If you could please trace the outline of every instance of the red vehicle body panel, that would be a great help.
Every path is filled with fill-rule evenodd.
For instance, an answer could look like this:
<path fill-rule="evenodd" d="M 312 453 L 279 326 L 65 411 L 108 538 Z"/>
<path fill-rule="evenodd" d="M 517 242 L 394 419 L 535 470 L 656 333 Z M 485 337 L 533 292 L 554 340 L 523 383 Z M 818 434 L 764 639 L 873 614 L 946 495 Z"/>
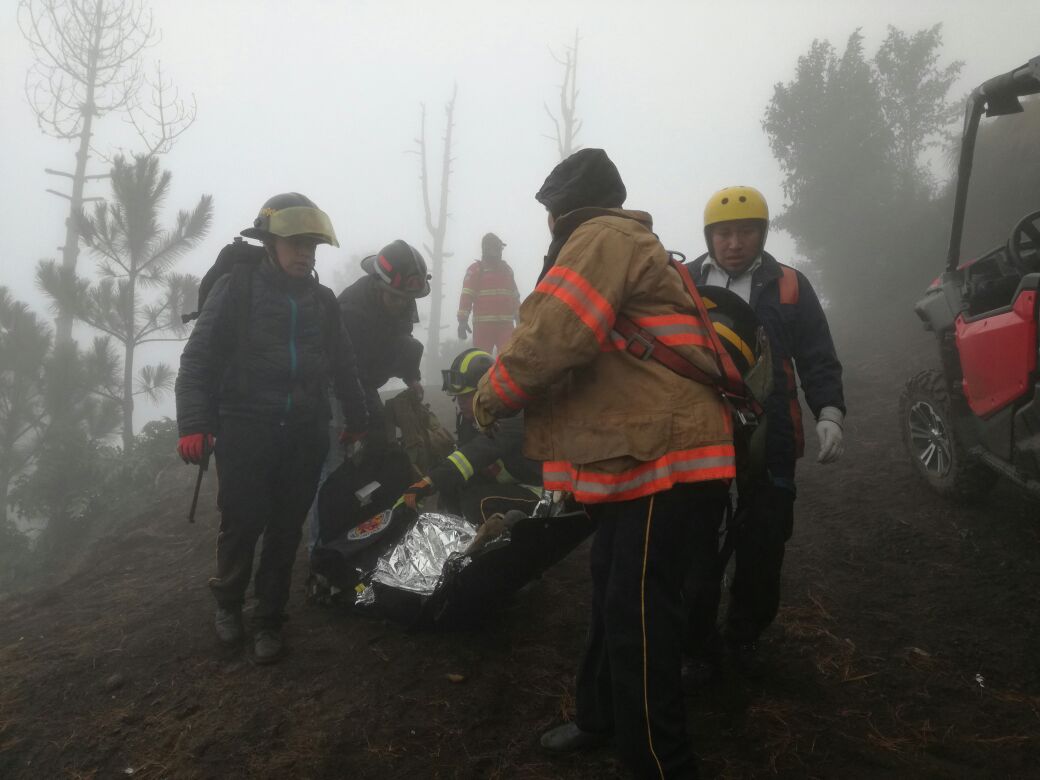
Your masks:
<path fill-rule="evenodd" d="M 959 352 L 963 375 L 963 390 L 972 412 L 982 418 L 992 414 L 1026 393 L 1037 364 L 1037 349 L 1036 290 L 1023 292 L 1017 297 L 1010 311 L 966 323 L 963 315 L 958 316 L 955 323 L 957 348 Z"/>

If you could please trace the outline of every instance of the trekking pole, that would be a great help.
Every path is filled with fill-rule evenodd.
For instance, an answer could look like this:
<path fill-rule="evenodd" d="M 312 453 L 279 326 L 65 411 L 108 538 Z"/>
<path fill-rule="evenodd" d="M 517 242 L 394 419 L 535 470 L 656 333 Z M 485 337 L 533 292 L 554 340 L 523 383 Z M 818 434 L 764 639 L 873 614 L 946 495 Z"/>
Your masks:
<path fill-rule="evenodd" d="M 188 516 L 188 522 L 194 524 L 199 495 L 204 473 L 207 471 L 210 454 L 210 449 L 207 436 L 204 436 L 202 446 L 202 457 L 199 463 L 197 476 L 194 489 L 193 496 Z"/>

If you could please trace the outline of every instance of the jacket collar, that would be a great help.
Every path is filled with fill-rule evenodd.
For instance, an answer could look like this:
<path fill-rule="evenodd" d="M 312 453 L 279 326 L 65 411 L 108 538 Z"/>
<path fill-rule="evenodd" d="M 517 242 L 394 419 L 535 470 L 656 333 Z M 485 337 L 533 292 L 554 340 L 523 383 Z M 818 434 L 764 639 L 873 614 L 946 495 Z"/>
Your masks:
<path fill-rule="evenodd" d="M 762 251 L 757 267 L 752 271 L 751 289 L 749 305 L 754 309 L 762 291 L 768 286 L 781 278 L 783 274 L 780 263 L 768 252 Z M 707 277 L 708 271 L 714 262 L 706 252 L 690 263 L 691 274 L 696 282 L 702 284 Z"/>
<path fill-rule="evenodd" d="M 729 275 L 735 280 L 748 274 L 754 275 L 760 267 L 763 259 L 760 253 L 754 260 L 745 270 L 736 276 L 733 276 L 720 266 L 715 259 L 709 256 L 705 256 L 703 262 L 703 273 L 707 276 L 710 268 L 714 268 L 721 273 Z"/>
<path fill-rule="evenodd" d="M 633 220 L 638 222 L 648 229 L 652 231 L 652 218 L 650 214 L 644 211 L 614 208 L 586 207 L 573 210 L 562 215 L 556 220 L 553 233 L 554 237 L 565 231 L 570 234 L 582 223 L 596 217 L 603 216 L 614 216 Z"/>
<path fill-rule="evenodd" d="M 576 229 L 585 222 L 597 217 L 606 216 L 618 217 L 632 220 L 637 222 L 647 229 L 652 231 L 652 216 L 645 211 L 628 210 L 617 208 L 586 207 L 573 210 L 562 215 L 554 222 L 553 237 L 543 263 L 543 268 L 538 278 L 539 282 L 555 264 L 558 254 Z"/>

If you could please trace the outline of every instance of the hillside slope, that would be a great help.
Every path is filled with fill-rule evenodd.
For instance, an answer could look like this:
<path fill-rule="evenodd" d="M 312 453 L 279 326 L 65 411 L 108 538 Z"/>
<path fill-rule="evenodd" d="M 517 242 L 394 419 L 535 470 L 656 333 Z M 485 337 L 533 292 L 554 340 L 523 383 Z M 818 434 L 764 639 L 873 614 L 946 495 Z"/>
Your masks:
<path fill-rule="evenodd" d="M 571 759 L 550 760 L 538 750 L 537 734 L 572 714 L 573 677 L 583 642 L 588 605 L 587 546 L 578 550 L 481 630 L 446 634 L 411 633 L 402 626 L 305 605 L 302 590 L 307 568 L 301 552 L 286 633 L 291 652 L 280 666 L 254 667 L 242 653 L 223 651 L 211 634 L 212 607 L 207 589 L 217 522 L 211 480 L 196 526 L 183 521 L 188 495 L 177 491 L 133 522 L 130 531 L 98 542 L 88 564 L 59 585 L 0 601 L 0 776 L 7 778 L 221 778 L 234 777 L 377 778 L 604 778 L 623 775 L 609 748 Z M 809 455 L 801 468 L 795 535 L 787 551 L 784 607 L 764 646 L 771 674 L 757 686 L 729 673 L 719 684 L 688 700 L 690 729 L 707 775 L 725 777 L 1028 777 L 1040 766 L 1040 672 L 1034 651 L 1040 641 L 1040 513 L 1037 506 L 1003 485 L 987 508 L 957 508 L 935 497 L 915 479 L 906 462 L 894 423 L 898 390 L 917 357 L 906 349 L 897 357 L 864 357 L 848 370 L 850 416 L 846 457 L 837 467 L 818 467 Z"/>

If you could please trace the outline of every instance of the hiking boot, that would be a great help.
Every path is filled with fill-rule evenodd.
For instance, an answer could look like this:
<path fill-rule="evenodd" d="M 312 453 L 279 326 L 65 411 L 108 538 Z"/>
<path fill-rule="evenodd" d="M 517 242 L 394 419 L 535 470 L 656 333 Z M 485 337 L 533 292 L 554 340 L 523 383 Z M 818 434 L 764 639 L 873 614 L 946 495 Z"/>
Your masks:
<path fill-rule="evenodd" d="M 283 649 L 283 642 L 280 631 L 276 629 L 261 629 L 256 631 L 254 638 L 254 657 L 256 662 L 262 664 L 269 664 L 277 662 L 281 657 Z"/>
<path fill-rule="evenodd" d="M 606 744 L 610 739 L 609 735 L 583 731 L 573 721 L 554 728 L 542 734 L 540 741 L 541 747 L 548 752 L 561 754 L 595 748 Z"/>
<path fill-rule="evenodd" d="M 749 641 L 729 644 L 729 652 L 734 668 L 742 675 L 753 680 L 761 679 L 765 674 L 764 662 L 759 652 L 759 647 L 757 641 Z"/>
<path fill-rule="evenodd" d="M 218 639 L 226 645 L 236 644 L 243 639 L 243 626 L 241 609 L 226 609 L 218 606 L 215 616 L 215 628 Z"/>

